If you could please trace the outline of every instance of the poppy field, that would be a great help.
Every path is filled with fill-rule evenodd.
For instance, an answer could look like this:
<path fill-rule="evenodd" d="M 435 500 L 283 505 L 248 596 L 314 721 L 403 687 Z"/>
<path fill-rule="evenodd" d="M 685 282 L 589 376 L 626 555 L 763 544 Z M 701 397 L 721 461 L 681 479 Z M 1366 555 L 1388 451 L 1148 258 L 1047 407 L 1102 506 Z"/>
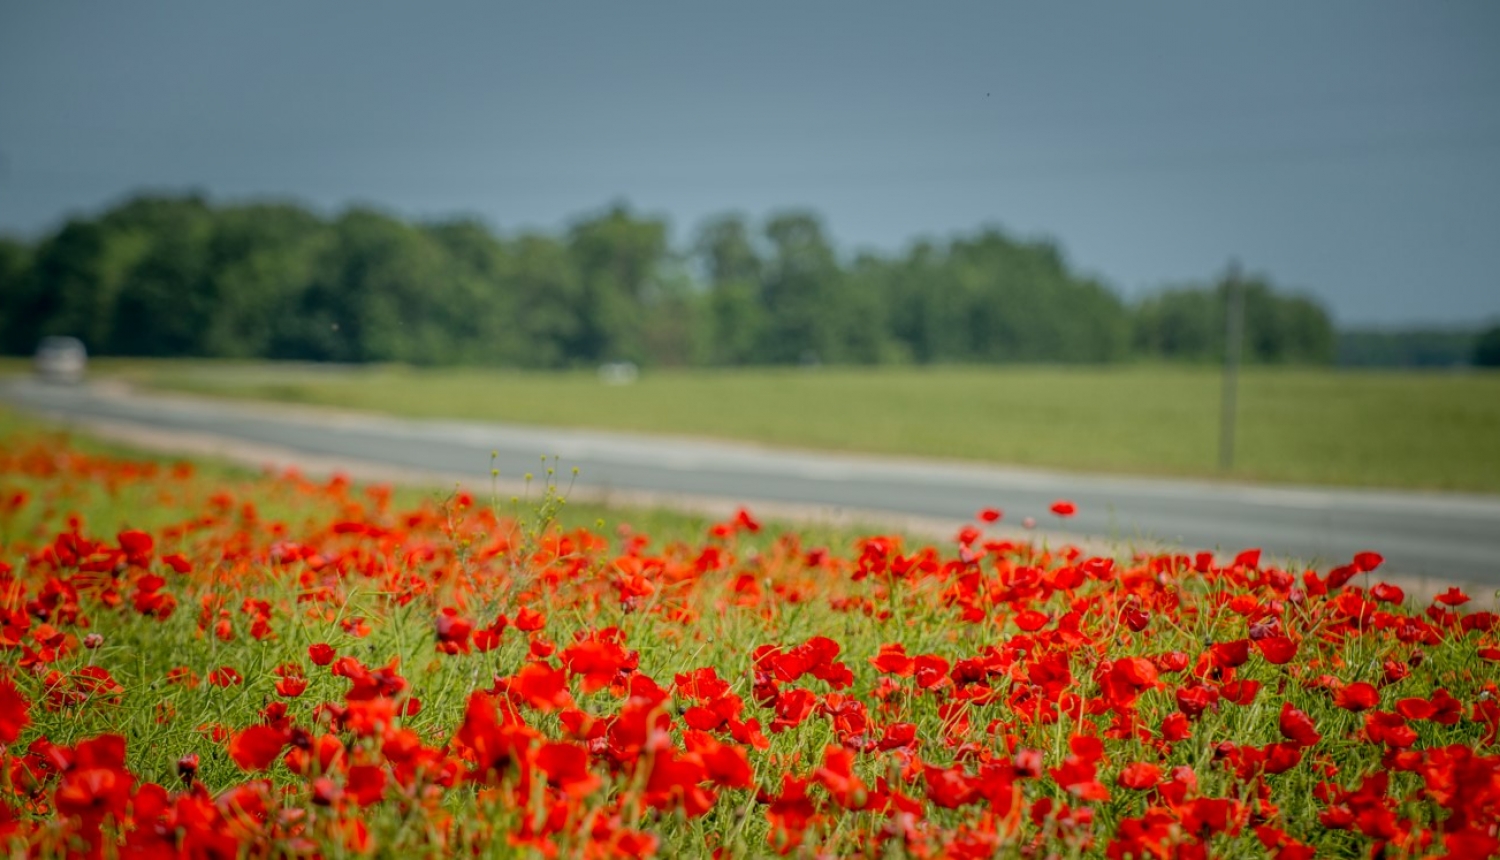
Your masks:
<path fill-rule="evenodd" d="M 1472 609 L 1458 588 L 1419 604 L 1382 579 L 1377 546 L 1330 570 L 1279 569 L 1255 551 L 1104 557 L 993 536 L 991 523 L 1072 515 L 1065 499 L 1046 511 L 1004 511 L 1004 499 L 936 546 L 873 533 L 817 545 L 793 529 L 773 533 L 749 511 L 699 529 L 673 525 L 654 535 L 620 522 L 576 525 L 553 493 L 517 509 L 462 491 L 409 501 L 391 489 L 284 473 L 250 477 L 96 451 L 51 434 L 8 435 L 0 457 L 0 836 L 13 856 L 173 857 L 1109 857 L 1486 857 L 1500 852 L 1500 616 Z"/>

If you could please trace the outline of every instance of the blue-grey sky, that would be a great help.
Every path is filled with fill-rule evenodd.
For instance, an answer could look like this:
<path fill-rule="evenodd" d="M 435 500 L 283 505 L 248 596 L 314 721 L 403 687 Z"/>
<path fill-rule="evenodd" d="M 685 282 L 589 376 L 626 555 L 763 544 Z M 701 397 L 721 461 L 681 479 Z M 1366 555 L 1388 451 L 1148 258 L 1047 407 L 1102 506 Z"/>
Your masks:
<path fill-rule="evenodd" d="M 363 201 L 409 216 L 479 215 L 500 230 L 555 229 L 618 198 L 670 220 L 681 243 L 704 216 L 733 209 L 755 216 L 789 206 L 818 210 L 845 254 L 866 247 L 898 252 L 916 237 L 944 237 L 992 223 L 1020 235 L 1054 238 L 1074 264 L 1131 296 L 1163 283 L 1215 276 L 1229 259 L 1324 300 L 1340 324 L 1473 323 L 1500 316 L 1500 2 L 1337 2 L 715 3 L 73 2 L 0 2 L 0 230 L 36 237 L 72 213 L 91 213 L 137 189 L 202 189 L 218 200 L 289 196 L 328 212 Z"/>

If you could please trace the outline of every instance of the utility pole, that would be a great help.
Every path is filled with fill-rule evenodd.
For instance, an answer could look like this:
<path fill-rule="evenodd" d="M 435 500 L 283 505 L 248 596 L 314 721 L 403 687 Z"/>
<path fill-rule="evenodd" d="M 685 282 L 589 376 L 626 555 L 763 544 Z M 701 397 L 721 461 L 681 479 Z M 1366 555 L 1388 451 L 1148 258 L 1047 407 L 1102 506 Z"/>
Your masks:
<path fill-rule="evenodd" d="M 1238 261 L 1231 259 L 1226 277 L 1226 335 L 1221 404 L 1221 426 L 1219 450 L 1219 467 L 1221 474 L 1232 471 L 1234 456 L 1234 433 L 1236 420 L 1237 380 L 1241 356 L 1244 331 L 1244 299 Z"/>

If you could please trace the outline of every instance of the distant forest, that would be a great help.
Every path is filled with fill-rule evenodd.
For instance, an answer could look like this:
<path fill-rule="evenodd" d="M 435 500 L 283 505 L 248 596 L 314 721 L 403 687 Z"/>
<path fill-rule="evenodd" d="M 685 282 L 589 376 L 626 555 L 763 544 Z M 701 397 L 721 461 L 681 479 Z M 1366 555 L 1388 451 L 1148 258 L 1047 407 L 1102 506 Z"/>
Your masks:
<path fill-rule="evenodd" d="M 1399 330 L 1364 329 L 1340 331 L 1337 336 L 1336 364 L 1346 366 L 1440 368 L 1489 363 L 1479 353 L 1482 333 L 1476 329 L 1434 328 L 1414 328 Z"/>
<path fill-rule="evenodd" d="M 575 221 L 561 234 L 499 235 L 475 219 L 413 224 L 372 209 L 354 207 L 331 219 L 286 202 L 213 205 L 200 195 L 140 196 L 90 218 L 76 218 L 33 243 L 0 237 L 0 350 L 27 355 L 44 334 L 73 334 L 97 355 L 182 356 L 562 368 L 626 360 L 649 366 L 1050 362 L 1102 363 L 1140 358 L 1204 363 L 1222 357 L 1226 288 L 1217 284 L 1185 284 L 1133 302 L 1070 268 L 1057 246 L 988 229 L 942 242 L 918 242 L 901 254 L 839 255 L 816 215 L 801 211 L 779 213 L 758 224 L 731 214 L 701 224 L 688 247 L 672 248 L 666 222 L 617 206 Z M 1321 305 L 1254 277 L 1244 281 L 1247 362 L 1325 364 L 1392 348 L 1369 339 L 1341 342 Z"/>

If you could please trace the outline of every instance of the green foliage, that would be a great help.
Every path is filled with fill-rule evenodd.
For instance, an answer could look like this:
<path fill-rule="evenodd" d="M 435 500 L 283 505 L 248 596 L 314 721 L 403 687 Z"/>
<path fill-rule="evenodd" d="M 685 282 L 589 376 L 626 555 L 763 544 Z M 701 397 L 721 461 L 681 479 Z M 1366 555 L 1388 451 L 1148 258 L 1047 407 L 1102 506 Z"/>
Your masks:
<path fill-rule="evenodd" d="M 0 350 L 4 350 L 15 336 L 11 329 L 22 321 L 29 309 L 26 305 L 35 300 L 32 295 L 31 250 L 23 243 L 0 235 Z"/>
<path fill-rule="evenodd" d="M 1131 308 L 1106 286 L 1073 272 L 1057 247 L 1046 241 L 1019 241 L 994 228 L 941 243 L 920 242 L 901 255 L 864 254 L 843 261 L 817 216 L 804 210 L 777 213 L 758 226 L 732 213 L 705 222 L 684 254 L 671 249 L 667 222 L 617 205 L 575 221 L 563 235 L 499 236 L 474 219 L 416 225 L 368 208 L 353 208 L 329 220 L 294 204 L 270 202 L 215 206 L 199 196 L 142 195 L 90 219 L 75 219 L 33 245 L 0 240 L 0 350 L 27 355 L 44 334 L 73 334 L 98 355 L 215 357 L 565 368 L 626 360 L 654 366 L 947 363 L 1108 363 L 1138 356 L 1197 362 L 1222 355 L 1225 295 L 1221 286 L 1164 291 Z M 1274 363 L 1327 363 L 1334 354 L 1328 314 L 1308 299 L 1283 296 L 1261 279 L 1246 285 L 1247 361 Z"/>
<path fill-rule="evenodd" d="M 1359 367 L 1454 367 L 1470 364 L 1473 360 L 1479 332 L 1466 329 L 1425 329 L 1381 330 L 1375 329 L 1342 331 L 1337 335 L 1336 363 L 1342 366 Z"/>
<path fill-rule="evenodd" d="M 1309 297 L 1280 295 L 1265 279 L 1252 278 L 1242 282 L 1245 327 L 1244 360 L 1257 363 L 1280 364 L 1328 364 L 1334 357 L 1335 338 L 1331 321 L 1325 310 Z M 1168 359 L 1195 362 L 1221 361 L 1224 357 L 1228 287 L 1222 283 L 1215 287 L 1199 286 L 1164 290 L 1141 301 L 1134 318 L 1134 346 L 1138 352 Z"/>
<path fill-rule="evenodd" d="M 640 335 L 644 300 L 667 254 L 667 224 L 655 219 L 636 220 L 623 205 L 616 205 L 604 214 L 575 223 L 569 233 L 568 248 L 582 286 L 581 300 L 572 308 L 579 321 L 570 350 L 572 358 L 590 363 L 607 361 L 644 359 Z"/>
<path fill-rule="evenodd" d="M 1500 367 L 1500 325 L 1495 325 L 1480 334 L 1475 343 L 1473 355 L 1473 362 L 1476 366 L 1485 367 Z"/>

